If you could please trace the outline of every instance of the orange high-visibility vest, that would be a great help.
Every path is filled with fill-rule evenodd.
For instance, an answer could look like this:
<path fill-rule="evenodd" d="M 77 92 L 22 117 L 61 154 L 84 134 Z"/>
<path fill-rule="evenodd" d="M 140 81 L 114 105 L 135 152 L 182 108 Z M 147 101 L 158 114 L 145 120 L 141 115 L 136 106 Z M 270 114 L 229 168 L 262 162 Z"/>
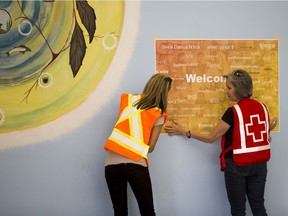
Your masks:
<path fill-rule="evenodd" d="M 143 158 L 147 159 L 149 147 L 148 143 L 149 143 L 151 131 L 155 123 L 160 116 L 164 116 L 164 124 L 167 120 L 167 116 L 165 113 L 161 114 L 161 110 L 158 108 L 154 108 L 146 110 L 138 109 L 132 105 L 143 96 L 142 95 L 122 94 L 121 96 L 120 111 L 119 109 L 118 119 L 110 136 L 104 146 L 104 149 L 112 151 L 118 154 L 128 158 L 134 161 L 139 161 Z"/>

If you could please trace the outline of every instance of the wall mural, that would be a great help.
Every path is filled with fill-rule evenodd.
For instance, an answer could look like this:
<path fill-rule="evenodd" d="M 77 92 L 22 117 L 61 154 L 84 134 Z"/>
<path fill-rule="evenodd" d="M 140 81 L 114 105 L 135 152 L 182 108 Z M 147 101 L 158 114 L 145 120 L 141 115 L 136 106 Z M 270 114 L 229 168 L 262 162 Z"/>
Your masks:
<path fill-rule="evenodd" d="M 110 84 L 117 83 L 129 59 L 129 49 L 133 49 L 133 43 L 136 32 L 136 25 L 138 18 L 138 10 L 139 6 L 137 2 L 111 1 L 82 1 L 78 0 L 62 1 L 45 0 L 41 1 L 0 1 L 0 8 L 0 149 L 42 141 L 67 132 L 89 119 L 106 100 L 113 91 Z M 120 61 L 118 53 L 124 50 Z M 126 44 L 128 40 L 130 45 L 124 47 L 121 43 Z M 133 17 L 133 19 L 127 19 L 127 15 Z M 105 82 L 109 80 L 109 89 Z M 103 97 L 103 89 L 107 94 Z M 115 68 L 117 64 L 117 75 Z"/>

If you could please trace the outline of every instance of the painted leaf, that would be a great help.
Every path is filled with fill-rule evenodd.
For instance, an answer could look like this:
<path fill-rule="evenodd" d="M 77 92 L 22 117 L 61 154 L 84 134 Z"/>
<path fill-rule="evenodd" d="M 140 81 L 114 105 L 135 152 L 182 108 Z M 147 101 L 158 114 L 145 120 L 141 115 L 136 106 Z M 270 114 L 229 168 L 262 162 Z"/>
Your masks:
<path fill-rule="evenodd" d="M 69 61 L 73 74 L 73 75 L 75 78 L 82 64 L 86 51 L 86 45 L 84 37 L 83 32 L 79 26 L 78 22 L 76 20 L 74 30 L 70 44 L 70 63 Z"/>
<path fill-rule="evenodd" d="M 89 34 L 89 43 L 91 43 L 94 37 L 94 36 L 96 29 L 96 16 L 94 10 L 87 2 L 88 1 L 81 1 L 77 0 L 76 3 L 78 12 L 82 22 Z"/>

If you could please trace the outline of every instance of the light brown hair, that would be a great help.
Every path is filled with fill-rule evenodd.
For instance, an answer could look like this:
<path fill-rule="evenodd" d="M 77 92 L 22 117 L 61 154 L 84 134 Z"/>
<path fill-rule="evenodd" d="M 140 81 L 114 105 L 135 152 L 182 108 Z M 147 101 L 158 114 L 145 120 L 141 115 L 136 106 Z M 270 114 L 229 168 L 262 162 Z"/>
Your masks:
<path fill-rule="evenodd" d="M 139 109 L 148 109 L 157 107 L 161 109 L 162 113 L 166 112 L 168 100 L 168 93 L 171 87 L 172 82 L 171 78 L 162 74 L 154 74 L 148 81 L 145 86 L 143 90 L 143 94 L 144 96 L 139 100 L 134 103 L 134 107 L 135 106 Z"/>

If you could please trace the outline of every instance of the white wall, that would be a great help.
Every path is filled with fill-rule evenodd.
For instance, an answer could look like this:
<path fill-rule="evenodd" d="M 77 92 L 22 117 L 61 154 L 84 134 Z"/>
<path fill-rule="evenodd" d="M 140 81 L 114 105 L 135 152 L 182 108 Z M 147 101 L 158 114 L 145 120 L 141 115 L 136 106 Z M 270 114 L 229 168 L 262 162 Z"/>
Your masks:
<path fill-rule="evenodd" d="M 288 43 L 287 34 L 288 2 L 253 2 L 245 1 L 241 2 L 171 1 L 143 1 L 141 5 L 140 21 L 135 51 L 125 74 L 111 100 L 91 121 L 69 134 L 53 140 L 23 148 L 19 148 L 0 152 L 0 216 L 94 216 L 107 216 L 113 214 L 110 200 L 104 177 L 104 154 L 103 145 L 111 131 L 118 109 L 119 97 L 122 91 L 131 92 L 141 92 L 145 82 L 155 71 L 154 49 L 153 40 L 157 37 L 163 38 L 196 39 L 253 39 L 280 38 L 280 114 L 281 132 L 272 134 L 273 139 L 272 148 L 272 158 L 269 164 L 269 169 L 266 194 L 266 205 L 269 216 L 288 216 L 287 204 L 288 196 L 288 176 L 286 165 L 288 165 L 287 124 L 282 124 L 287 118 L 287 95 L 288 87 L 285 83 L 288 79 L 287 70 Z M 219 141 L 211 145 L 192 140 L 188 140 L 183 137 L 169 137 L 165 135 L 161 135 L 155 151 L 150 157 L 150 170 L 154 192 L 155 206 L 158 215 L 167 216 L 226 216 L 230 215 L 224 184 L 223 174 L 219 170 L 219 162 L 218 157 L 220 150 Z M 129 209 L 132 216 L 139 216 L 134 197 L 129 189 L 130 198 Z M 252 215 L 248 207 L 248 216 Z"/>

